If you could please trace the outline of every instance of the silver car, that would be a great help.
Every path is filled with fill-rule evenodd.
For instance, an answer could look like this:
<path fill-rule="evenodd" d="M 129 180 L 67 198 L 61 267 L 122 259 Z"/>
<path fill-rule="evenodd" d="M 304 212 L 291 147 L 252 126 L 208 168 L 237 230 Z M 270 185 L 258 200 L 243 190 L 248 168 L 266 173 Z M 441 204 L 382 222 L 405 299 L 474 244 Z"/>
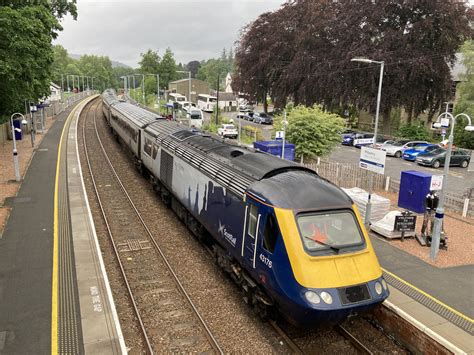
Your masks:
<path fill-rule="evenodd" d="M 387 156 L 393 156 L 399 158 L 400 158 L 405 150 L 413 148 L 420 144 L 428 144 L 428 142 L 426 141 L 416 141 L 404 140 L 400 140 L 390 144 L 386 144 L 382 146 L 382 150 L 386 151 Z"/>

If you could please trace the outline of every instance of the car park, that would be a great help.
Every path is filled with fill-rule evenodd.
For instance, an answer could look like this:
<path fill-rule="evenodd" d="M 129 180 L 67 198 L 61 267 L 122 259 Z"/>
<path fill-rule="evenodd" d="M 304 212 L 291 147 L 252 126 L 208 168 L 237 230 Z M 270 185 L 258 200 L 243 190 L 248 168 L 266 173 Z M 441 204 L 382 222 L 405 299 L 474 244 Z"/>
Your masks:
<path fill-rule="evenodd" d="M 253 121 L 254 123 L 263 124 L 273 124 L 273 120 L 272 117 L 267 114 L 263 112 L 255 112 L 253 116 Z"/>
<path fill-rule="evenodd" d="M 220 128 L 218 128 L 218 135 L 219 135 L 225 138 L 237 138 L 238 136 L 238 132 L 236 128 L 233 124 L 222 124 Z"/>
<path fill-rule="evenodd" d="M 411 161 L 415 161 L 417 156 L 421 154 L 430 152 L 436 150 L 440 146 L 436 144 L 421 144 L 414 147 L 415 148 L 408 149 L 403 152 L 402 158 L 405 160 Z"/>
<path fill-rule="evenodd" d="M 415 161 L 420 165 L 430 166 L 434 168 L 439 168 L 440 166 L 444 166 L 446 157 L 447 150 L 441 147 L 427 153 L 419 154 Z M 450 162 L 449 166 L 459 166 L 465 168 L 469 165 L 470 159 L 470 154 L 464 150 L 457 149 L 452 151 Z"/>
<path fill-rule="evenodd" d="M 395 143 L 385 145 L 382 149 L 382 150 L 386 151 L 387 156 L 393 156 L 399 158 L 400 158 L 405 150 L 409 149 L 421 144 L 428 144 L 428 142 L 426 141 L 413 141 L 406 139 L 405 140 L 401 140 L 394 142 Z"/>

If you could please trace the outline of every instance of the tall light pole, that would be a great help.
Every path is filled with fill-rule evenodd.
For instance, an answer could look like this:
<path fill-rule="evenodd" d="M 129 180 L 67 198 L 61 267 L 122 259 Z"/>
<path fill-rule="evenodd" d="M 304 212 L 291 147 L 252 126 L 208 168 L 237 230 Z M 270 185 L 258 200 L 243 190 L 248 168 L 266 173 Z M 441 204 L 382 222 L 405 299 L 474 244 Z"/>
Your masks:
<path fill-rule="evenodd" d="M 23 125 L 27 124 L 27 122 L 24 117 L 21 113 L 13 113 L 10 118 L 12 134 L 13 144 L 13 158 L 15 175 L 15 179 L 18 183 L 20 180 L 20 175 L 18 158 L 18 154 L 16 144 L 15 131 L 17 131 L 21 132 L 21 128 L 16 128 L 14 127 L 13 118 L 16 116 L 20 116 L 22 119 L 21 124 Z"/>
<path fill-rule="evenodd" d="M 381 96 L 383 76 L 384 70 L 384 61 L 376 61 L 366 58 L 354 58 L 350 61 L 372 64 L 380 64 L 380 73 L 378 91 L 377 98 L 376 111 L 374 132 L 373 143 L 373 147 L 377 140 L 378 127 Z M 373 186 L 373 177 L 371 172 L 369 175 L 369 185 L 368 200 L 366 208 L 365 222 L 366 226 L 370 224 L 371 206 L 371 197 Z"/>
<path fill-rule="evenodd" d="M 444 166 L 442 187 L 439 198 L 438 206 L 435 213 L 430 253 L 430 257 L 433 261 L 436 259 L 439 249 L 440 239 L 444 214 L 444 197 L 448 181 L 449 171 L 452 149 L 454 130 L 455 122 L 457 118 L 462 116 L 468 118 L 468 125 L 464 127 L 466 131 L 474 132 L 474 127 L 470 118 L 467 114 L 461 113 L 455 116 L 448 112 L 444 112 L 438 117 L 437 121 L 433 126 L 437 128 L 441 127 L 441 119 L 446 118 L 451 120 L 451 129 L 448 141 L 448 146 L 445 159 Z"/>
<path fill-rule="evenodd" d="M 187 98 L 190 103 L 192 102 L 191 99 L 191 72 L 189 71 L 175 71 L 178 73 L 187 73 L 188 75 L 188 81 L 189 79 L 188 86 L 188 98 Z"/>

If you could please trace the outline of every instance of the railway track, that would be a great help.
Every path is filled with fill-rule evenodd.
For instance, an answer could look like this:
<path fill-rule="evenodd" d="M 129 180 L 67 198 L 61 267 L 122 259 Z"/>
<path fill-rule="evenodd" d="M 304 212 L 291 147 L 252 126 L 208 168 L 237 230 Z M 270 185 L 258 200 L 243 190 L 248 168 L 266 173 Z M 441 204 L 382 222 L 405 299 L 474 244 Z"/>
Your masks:
<path fill-rule="evenodd" d="M 286 330 L 275 321 L 270 321 L 269 324 L 279 336 L 291 352 L 295 354 L 329 353 L 332 353 L 335 349 L 325 348 L 320 345 L 316 345 L 307 340 L 311 337 L 317 336 L 318 332 L 314 330 L 304 334 L 298 332 L 293 334 Z M 366 345 L 342 325 L 338 325 L 329 330 L 333 335 L 338 334 L 349 344 L 351 349 L 344 349 L 341 345 L 337 345 L 344 354 L 349 352 L 346 350 L 351 350 L 355 353 L 371 355 L 374 354 Z M 334 344 L 340 343 L 342 339 L 335 337 L 336 338 L 330 341 Z"/>
<path fill-rule="evenodd" d="M 99 99 L 88 105 L 81 119 L 84 152 L 96 197 L 119 268 L 143 338 L 143 342 L 148 353 L 193 352 L 209 352 L 222 354 L 223 352 L 213 334 L 198 311 L 158 244 L 157 239 L 164 236 L 153 236 L 144 220 L 135 206 L 114 168 L 101 141 L 96 124 L 96 114 L 101 105 Z"/>

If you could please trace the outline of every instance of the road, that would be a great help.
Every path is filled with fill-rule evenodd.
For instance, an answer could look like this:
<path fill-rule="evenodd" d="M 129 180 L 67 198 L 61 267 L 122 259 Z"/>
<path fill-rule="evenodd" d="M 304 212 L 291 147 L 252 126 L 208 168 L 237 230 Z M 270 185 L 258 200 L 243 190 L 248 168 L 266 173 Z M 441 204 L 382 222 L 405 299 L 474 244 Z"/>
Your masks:
<path fill-rule="evenodd" d="M 471 162 L 470 168 L 450 167 L 449 172 L 448 187 L 448 191 L 453 193 L 462 194 L 474 187 L 474 162 Z M 401 171 L 408 170 L 414 170 L 439 175 L 443 175 L 443 168 L 436 169 L 428 167 L 421 166 L 413 162 L 410 162 L 400 158 L 390 157 L 387 156 L 386 161 L 385 174 L 393 178 L 400 179 Z M 342 163 L 358 163 L 360 155 L 360 149 L 353 147 L 340 145 L 336 147 L 329 157 L 329 159 Z"/>

